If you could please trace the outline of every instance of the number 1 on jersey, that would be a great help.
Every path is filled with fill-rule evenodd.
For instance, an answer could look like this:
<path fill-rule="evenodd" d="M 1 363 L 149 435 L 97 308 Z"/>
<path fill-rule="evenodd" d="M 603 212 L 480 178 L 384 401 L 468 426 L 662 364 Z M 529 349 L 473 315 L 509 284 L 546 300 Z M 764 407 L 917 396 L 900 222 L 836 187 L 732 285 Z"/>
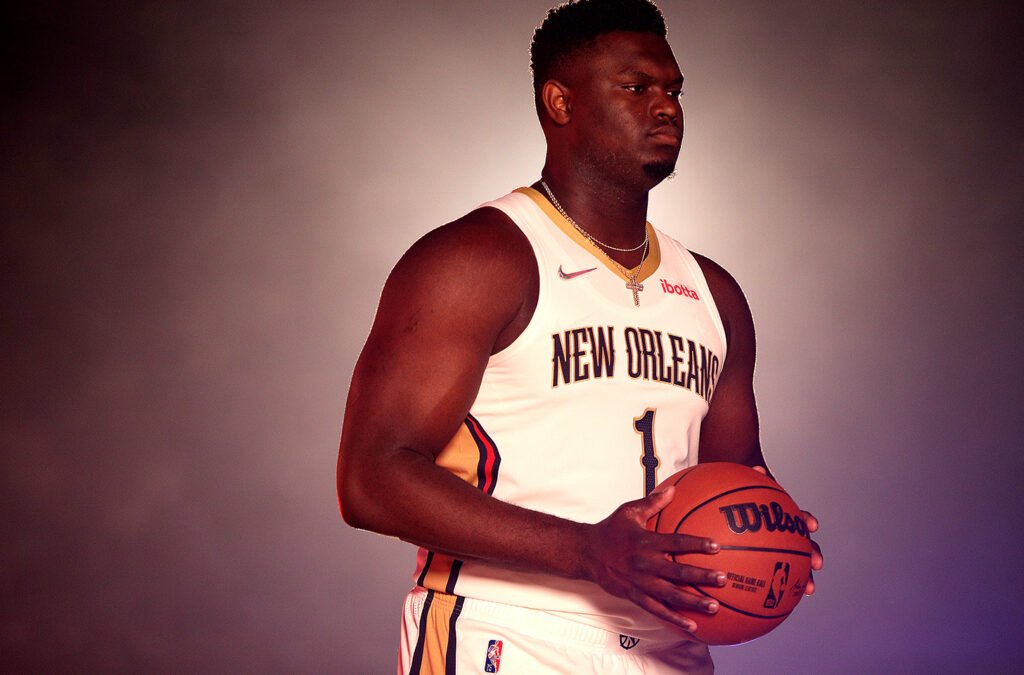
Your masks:
<path fill-rule="evenodd" d="M 653 432 L 656 409 L 647 408 L 642 416 L 634 418 L 633 428 L 642 437 L 642 452 L 640 462 L 644 469 L 644 496 L 649 495 L 657 485 L 657 468 L 661 464 L 656 452 Z"/>

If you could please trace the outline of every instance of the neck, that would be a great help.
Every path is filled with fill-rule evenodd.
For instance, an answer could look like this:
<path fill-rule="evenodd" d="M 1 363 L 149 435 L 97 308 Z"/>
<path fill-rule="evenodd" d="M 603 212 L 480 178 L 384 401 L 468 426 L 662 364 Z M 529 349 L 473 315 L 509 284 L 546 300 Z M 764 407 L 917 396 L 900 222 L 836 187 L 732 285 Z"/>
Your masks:
<path fill-rule="evenodd" d="M 603 180 L 576 172 L 571 173 L 555 170 L 549 162 L 542 172 L 542 177 L 564 209 L 578 225 L 599 241 L 618 248 L 632 248 L 641 243 L 646 235 L 646 222 L 649 187 L 634 188 L 615 181 Z M 641 257 L 640 251 L 624 252 L 605 250 L 611 257 L 621 264 L 629 268 L 639 264 Z M 537 182 L 536 187 L 543 193 Z"/>

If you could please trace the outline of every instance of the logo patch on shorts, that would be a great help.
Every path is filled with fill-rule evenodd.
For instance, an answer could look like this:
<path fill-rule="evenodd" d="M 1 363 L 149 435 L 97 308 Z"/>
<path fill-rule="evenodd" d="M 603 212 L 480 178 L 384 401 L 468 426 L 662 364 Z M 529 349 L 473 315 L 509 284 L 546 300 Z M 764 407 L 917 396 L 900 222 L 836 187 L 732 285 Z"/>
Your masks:
<path fill-rule="evenodd" d="M 487 673 L 498 673 L 500 668 L 500 663 L 503 644 L 501 640 L 490 640 L 487 649 L 484 671 Z"/>
<path fill-rule="evenodd" d="M 628 650 L 632 649 L 634 647 L 639 643 L 639 639 L 631 636 L 620 634 L 619 639 L 620 645 L 623 649 Z"/>

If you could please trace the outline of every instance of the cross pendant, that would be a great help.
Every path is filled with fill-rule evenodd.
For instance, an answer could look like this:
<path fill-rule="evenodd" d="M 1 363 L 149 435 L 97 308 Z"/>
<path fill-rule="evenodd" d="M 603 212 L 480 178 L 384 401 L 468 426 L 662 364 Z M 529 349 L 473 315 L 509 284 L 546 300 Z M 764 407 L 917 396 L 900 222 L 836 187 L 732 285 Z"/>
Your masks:
<path fill-rule="evenodd" d="M 635 276 L 629 278 L 625 286 L 632 291 L 635 306 L 639 306 L 639 292 L 644 289 L 643 283 L 638 283 Z"/>

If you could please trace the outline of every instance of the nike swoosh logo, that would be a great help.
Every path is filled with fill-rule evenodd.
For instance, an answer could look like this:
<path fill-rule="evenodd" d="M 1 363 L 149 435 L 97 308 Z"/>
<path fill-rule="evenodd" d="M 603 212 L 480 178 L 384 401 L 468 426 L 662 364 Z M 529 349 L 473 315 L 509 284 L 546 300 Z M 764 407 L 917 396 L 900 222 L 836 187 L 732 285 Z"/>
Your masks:
<path fill-rule="evenodd" d="M 581 270 L 569 273 L 563 271 L 561 264 L 558 271 L 560 278 L 564 280 L 568 280 L 598 269 L 595 267 Z"/>

